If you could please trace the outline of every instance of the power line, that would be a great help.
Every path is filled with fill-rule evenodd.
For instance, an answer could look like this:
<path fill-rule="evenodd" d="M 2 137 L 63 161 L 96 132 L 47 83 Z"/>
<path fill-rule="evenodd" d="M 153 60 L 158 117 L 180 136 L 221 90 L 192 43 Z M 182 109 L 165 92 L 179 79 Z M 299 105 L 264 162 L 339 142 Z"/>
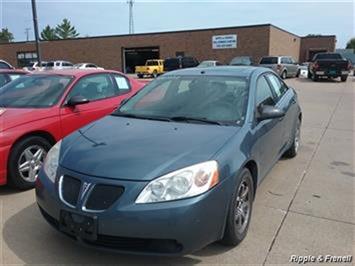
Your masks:
<path fill-rule="evenodd" d="M 127 2 L 129 5 L 129 34 L 133 34 L 134 32 L 134 23 L 133 10 L 134 0 L 128 0 Z"/>

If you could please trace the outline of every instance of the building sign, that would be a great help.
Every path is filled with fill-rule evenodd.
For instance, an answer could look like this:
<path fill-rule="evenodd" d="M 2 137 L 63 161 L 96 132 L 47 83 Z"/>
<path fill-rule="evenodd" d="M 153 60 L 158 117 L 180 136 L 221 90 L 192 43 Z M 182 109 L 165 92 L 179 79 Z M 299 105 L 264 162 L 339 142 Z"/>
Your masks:
<path fill-rule="evenodd" d="M 236 48 L 237 46 L 237 35 L 233 34 L 229 35 L 216 35 L 212 37 L 212 48 L 215 49 L 225 49 Z"/>

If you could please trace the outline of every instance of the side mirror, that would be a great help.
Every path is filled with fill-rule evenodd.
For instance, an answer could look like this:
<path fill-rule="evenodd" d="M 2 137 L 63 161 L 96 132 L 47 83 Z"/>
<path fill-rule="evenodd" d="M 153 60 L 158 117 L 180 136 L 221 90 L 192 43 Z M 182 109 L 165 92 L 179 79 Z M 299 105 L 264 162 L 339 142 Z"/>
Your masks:
<path fill-rule="evenodd" d="M 80 95 L 76 95 L 78 96 L 74 96 L 69 99 L 67 103 L 67 106 L 74 107 L 77 105 L 85 104 L 90 102 L 89 100 Z"/>
<path fill-rule="evenodd" d="M 259 114 L 257 118 L 259 122 L 260 121 L 270 119 L 272 119 L 281 118 L 285 116 L 285 112 L 273 106 L 267 105 L 260 105 L 258 109 Z"/>

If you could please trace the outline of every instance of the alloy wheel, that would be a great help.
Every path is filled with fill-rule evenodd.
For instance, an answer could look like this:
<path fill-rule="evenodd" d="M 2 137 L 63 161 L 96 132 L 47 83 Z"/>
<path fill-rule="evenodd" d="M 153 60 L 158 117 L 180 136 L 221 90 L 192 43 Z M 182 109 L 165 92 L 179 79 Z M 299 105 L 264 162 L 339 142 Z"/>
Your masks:
<path fill-rule="evenodd" d="M 247 181 L 243 180 L 239 186 L 238 189 L 237 193 L 237 197 L 235 207 L 235 223 L 236 229 L 240 234 L 244 231 L 248 224 L 250 214 L 251 204 L 251 189 Z"/>
<path fill-rule="evenodd" d="M 21 153 L 21 154 L 18 161 L 18 171 L 22 179 L 28 182 L 35 182 L 36 179 L 38 175 L 39 171 L 43 164 L 44 159 L 47 153 L 45 149 L 42 147 L 38 145 L 33 145 L 28 147 Z"/>

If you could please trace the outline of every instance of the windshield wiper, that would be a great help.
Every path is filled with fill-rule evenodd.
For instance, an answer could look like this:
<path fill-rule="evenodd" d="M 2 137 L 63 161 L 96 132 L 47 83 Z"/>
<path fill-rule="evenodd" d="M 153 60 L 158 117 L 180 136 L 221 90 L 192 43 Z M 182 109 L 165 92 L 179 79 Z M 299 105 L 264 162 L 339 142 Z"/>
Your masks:
<path fill-rule="evenodd" d="M 142 119 L 151 120 L 166 121 L 170 122 L 171 120 L 168 118 L 157 116 L 151 116 L 139 115 L 135 114 L 127 113 L 117 111 L 113 113 L 110 115 L 115 116 L 126 117 L 131 118 Z"/>
<path fill-rule="evenodd" d="M 170 117 L 168 118 L 172 121 L 175 121 L 180 122 L 178 121 L 186 122 L 190 122 L 188 121 L 195 122 L 200 122 L 208 124 L 223 125 L 223 123 L 214 120 L 210 120 L 206 118 L 198 118 L 192 117 L 180 116 L 176 116 L 174 117 Z"/>

